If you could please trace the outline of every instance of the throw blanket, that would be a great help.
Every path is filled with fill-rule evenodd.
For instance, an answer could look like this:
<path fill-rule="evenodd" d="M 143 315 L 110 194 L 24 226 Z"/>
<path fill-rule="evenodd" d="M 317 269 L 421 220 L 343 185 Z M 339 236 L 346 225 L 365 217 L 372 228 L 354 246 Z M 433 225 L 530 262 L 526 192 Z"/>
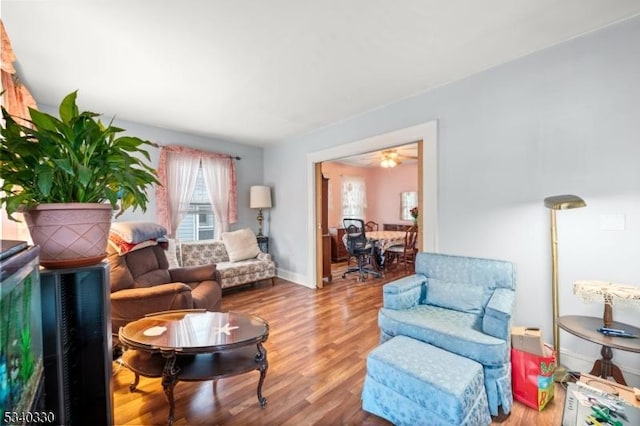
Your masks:
<path fill-rule="evenodd" d="M 137 243 L 131 243 L 127 242 L 116 234 L 110 233 L 109 238 L 109 243 L 117 252 L 121 256 L 129 252 L 158 244 L 158 239 L 151 239 L 147 240 Z"/>

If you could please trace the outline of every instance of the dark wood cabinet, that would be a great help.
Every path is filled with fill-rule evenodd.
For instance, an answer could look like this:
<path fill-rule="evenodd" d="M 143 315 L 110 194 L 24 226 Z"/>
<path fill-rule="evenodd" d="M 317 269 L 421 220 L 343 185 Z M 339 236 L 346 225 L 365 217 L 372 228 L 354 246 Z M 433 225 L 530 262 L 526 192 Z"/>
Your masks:
<path fill-rule="evenodd" d="M 45 410 L 55 412 L 57 424 L 72 425 L 113 425 L 112 382 L 112 355 L 108 264 L 101 263 L 97 265 L 78 268 L 52 270 L 44 269 L 40 270 L 42 311 L 44 371 L 45 379 Z"/>
<path fill-rule="evenodd" d="M 386 231 L 401 231 L 405 232 L 413 225 L 399 224 L 383 224 L 383 230 Z"/>
<path fill-rule="evenodd" d="M 338 228 L 331 234 L 331 244 L 332 248 L 331 251 L 332 257 L 331 261 L 335 263 L 339 262 L 346 261 L 348 257 L 347 251 L 343 241 L 343 236 L 345 233 L 345 228 Z"/>
<path fill-rule="evenodd" d="M 323 246 L 323 279 L 326 278 L 328 282 L 332 282 L 331 263 L 331 236 L 328 234 L 322 236 Z"/>
<path fill-rule="evenodd" d="M 323 260 L 323 270 L 322 277 L 330 282 L 332 281 L 331 266 L 331 237 L 329 233 L 328 222 L 328 185 L 329 179 L 323 176 L 322 179 L 322 213 L 321 222 L 322 238 Z"/>

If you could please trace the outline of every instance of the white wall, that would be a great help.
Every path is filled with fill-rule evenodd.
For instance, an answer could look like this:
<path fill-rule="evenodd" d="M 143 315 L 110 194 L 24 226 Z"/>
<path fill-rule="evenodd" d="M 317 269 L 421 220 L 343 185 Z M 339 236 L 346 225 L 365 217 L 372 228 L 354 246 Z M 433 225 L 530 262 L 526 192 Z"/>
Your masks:
<path fill-rule="evenodd" d="M 272 246 L 280 268 L 300 277 L 310 276 L 307 266 L 308 251 L 313 250 L 305 225 L 309 214 L 305 159 L 308 154 L 432 120 L 438 120 L 438 236 L 440 252 L 513 260 L 518 269 L 516 324 L 542 327 L 546 341 L 552 341 L 549 212 L 542 203 L 545 196 L 572 193 L 585 198 L 588 208 L 558 212 L 560 304 L 560 314 L 601 315 L 602 306 L 581 303 L 571 292 L 574 279 L 598 279 L 640 285 L 640 94 L 640 51 L 634 41 L 640 40 L 640 17 L 568 42 L 463 80 L 265 149 L 265 183 L 275 187 L 276 208 L 272 209 Z M 561 346 L 567 367 L 585 371 L 599 355 L 600 347 L 561 332 Z M 614 359 L 628 372 L 640 374 L 639 355 L 614 350 Z M 626 223 L 623 231 L 600 230 L 602 214 L 624 214 Z M 640 308 L 614 307 L 614 319 L 640 326 Z"/>

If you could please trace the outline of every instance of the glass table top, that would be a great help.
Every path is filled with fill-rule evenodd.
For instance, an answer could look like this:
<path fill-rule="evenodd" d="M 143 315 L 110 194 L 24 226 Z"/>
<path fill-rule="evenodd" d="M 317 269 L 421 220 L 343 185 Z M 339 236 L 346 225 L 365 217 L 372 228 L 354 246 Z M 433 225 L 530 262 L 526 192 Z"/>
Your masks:
<path fill-rule="evenodd" d="M 256 316 L 229 312 L 210 312 L 202 310 L 183 310 L 152 314 L 128 324 L 120 329 L 119 334 L 120 340 L 124 343 L 139 349 L 151 349 L 185 351 L 185 352 L 223 350 L 265 341 L 268 335 L 269 329 L 268 324 L 262 319 Z"/>

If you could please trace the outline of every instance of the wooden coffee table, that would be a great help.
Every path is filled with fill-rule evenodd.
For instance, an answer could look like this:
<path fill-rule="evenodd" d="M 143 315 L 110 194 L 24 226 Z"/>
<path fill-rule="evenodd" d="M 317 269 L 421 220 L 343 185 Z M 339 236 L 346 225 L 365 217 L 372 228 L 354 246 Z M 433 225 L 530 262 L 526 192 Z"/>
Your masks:
<path fill-rule="evenodd" d="M 258 401 L 263 408 L 268 403 L 262 394 L 262 388 L 268 367 L 267 353 L 262 344 L 268 339 L 269 329 L 268 323 L 259 317 L 231 312 L 225 313 L 200 310 L 181 310 L 151 314 L 141 319 L 128 324 L 119 330 L 119 339 L 126 349 L 122 358 L 124 365 L 135 373 L 135 379 L 130 388 L 131 392 L 136 389 L 140 375 L 147 377 L 161 377 L 163 388 L 169 403 L 168 425 L 173 424 L 175 407 L 173 390 L 178 381 L 200 381 L 213 380 L 259 370 L 260 374 L 257 390 Z"/>

